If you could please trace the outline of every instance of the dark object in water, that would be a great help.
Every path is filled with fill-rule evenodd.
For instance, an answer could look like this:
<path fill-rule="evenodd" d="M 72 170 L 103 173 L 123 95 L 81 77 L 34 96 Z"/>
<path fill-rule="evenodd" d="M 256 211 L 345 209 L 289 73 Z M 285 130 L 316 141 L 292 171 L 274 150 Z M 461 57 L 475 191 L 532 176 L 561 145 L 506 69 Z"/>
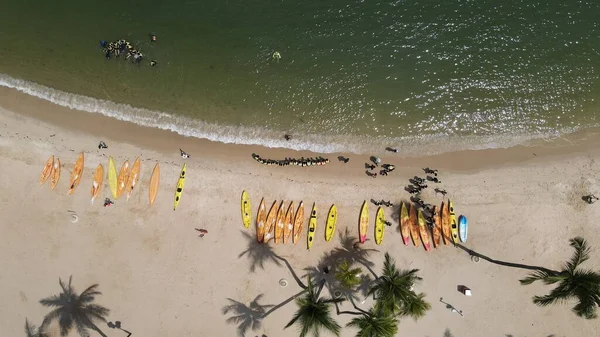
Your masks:
<path fill-rule="evenodd" d="M 157 37 L 156 34 L 152 33 L 150 35 L 150 40 L 151 42 L 155 42 L 157 41 Z"/>
<path fill-rule="evenodd" d="M 99 44 L 101 46 L 99 47 L 106 48 L 107 44 L 106 40 L 101 40 Z"/>
<path fill-rule="evenodd" d="M 292 136 L 288 134 L 285 134 L 284 137 L 285 140 L 288 141 L 292 139 Z"/>
<path fill-rule="evenodd" d="M 386 147 L 386 151 L 392 152 L 394 153 L 398 153 L 398 149 L 389 147 Z"/>
<path fill-rule="evenodd" d="M 157 65 L 157 61 L 156 60 L 152 60 L 150 63 L 151 64 L 149 65 L 153 67 Z"/>

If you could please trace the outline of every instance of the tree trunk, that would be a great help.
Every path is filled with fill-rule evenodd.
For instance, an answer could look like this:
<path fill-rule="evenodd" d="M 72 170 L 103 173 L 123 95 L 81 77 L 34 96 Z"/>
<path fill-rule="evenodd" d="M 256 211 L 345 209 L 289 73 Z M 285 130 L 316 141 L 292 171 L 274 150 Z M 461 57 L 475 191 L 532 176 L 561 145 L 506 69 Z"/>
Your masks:
<path fill-rule="evenodd" d="M 109 337 L 101 331 L 94 323 L 89 320 L 90 327 L 97 332 L 103 337 Z"/>
<path fill-rule="evenodd" d="M 319 282 L 319 288 L 316 294 L 316 295 L 317 300 L 320 296 L 320 294 L 325 285 L 326 281 L 327 280 L 323 279 Z"/>
<path fill-rule="evenodd" d="M 305 289 L 285 300 L 279 304 L 273 307 L 262 315 L 261 318 L 265 318 L 266 317 L 273 312 L 278 309 L 282 307 L 298 297 L 302 295 L 308 291 L 308 289 Z"/>
<path fill-rule="evenodd" d="M 276 258 L 284 262 L 291 273 L 297 284 L 303 289 L 307 289 L 307 287 L 300 279 L 294 271 L 290 264 L 289 263 L 285 258 L 275 255 Z"/>
<path fill-rule="evenodd" d="M 351 297 L 349 297 L 349 300 L 352 304 L 354 308 L 363 314 L 368 315 L 369 315 L 369 312 L 366 311 L 358 307 L 355 302 L 353 298 Z"/>
<path fill-rule="evenodd" d="M 340 311 L 339 309 L 339 305 L 336 301 L 334 304 L 336 308 L 336 311 L 337 315 L 345 314 L 356 315 L 363 315 L 363 314 L 359 312 L 345 311 Z"/>
<path fill-rule="evenodd" d="M 547 273 L 551 275 L 556 275 L 560 274 L 559 272 L 542 267 L 538 266 L 533 266 L 521 264 L 502 261 L 493 259 L 481 254 L 474 251 L 460 244 L 455 244 L 455 246 L 463 250 L 469 254 L 469 255 L 478 257 L 492 263 L 504 266 L 523 269 L 530 270 L 539 270 Z"/>

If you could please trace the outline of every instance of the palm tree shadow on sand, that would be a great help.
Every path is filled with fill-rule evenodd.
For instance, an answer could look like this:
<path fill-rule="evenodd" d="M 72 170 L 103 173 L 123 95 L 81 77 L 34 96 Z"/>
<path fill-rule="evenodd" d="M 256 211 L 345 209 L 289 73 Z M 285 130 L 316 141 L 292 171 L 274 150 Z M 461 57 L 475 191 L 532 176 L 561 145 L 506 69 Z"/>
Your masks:
<path fill-rule="evenodd" d="M 365 297 L 370 288 L 371 283 L 378 276 L 373 270 L 374 263 L 368 259 L 369 255 L 379 250 L 362 248 L 362 244 L 357 244 L 358 238 L 351 235 L 347 227 L 344 232 L 339 231 L 339 236 L 340 246 L 335 248 L 329 252 L 324 254 L 316 266 L 304 268 L 305 275 L 302 277 L 309 277 L 314 280 L 325 280 L 325 286 L 331 295 L 337 297 L 336 295 L 345 297 L 351 300 L 361 300 L 360 296 Z M 357 287 L 357 291 L 344 288 L 335 278 L 335 275 L 338 271 L 338 266 L 345 261 L 353 265 L 359 265 L 367 269 L 370 274 L 365 274 L 361 275 L 361 284 Z"/>
<path fill-rule="evenodd" d="M 263 296 L 263 294 L 259 294 L 247 305 L 229 298 L 226 299 L 231 303 L 223 307 L 222 310 L 223 316 L 232 313 L 233 315 L 225 320 L 228 323 L 238 325 L 237 331 L 239 336 L 245 336 L 246 332 L 250 329 L 254 331 L 260 329 L 262 325 L 262 320 L 266 315 L 268 309 L 274 307 L 274 305 L 261 305 L 259 302 Z"/>
<path fill-rule="evenodd" d="M 240 258 L 247 256 L 251 263 L 249 268 L 251 272 L 255 272 L 257 268 L 264 269 L 265 262 L 271 262 L 278 266 L 281 266 L 281 259 L 274 251 L 272 246 L 268 244 L 263 244 L 257 242 L 255 237 L 245 231 L 240 231 L 247 243 L 247 248 L 237 256 Z"/>
<path fill-rule="evenodd" d="M 301 288 L 306 289 L 306 285 L 302 282 L 287 260 L 274 252 L 273 247 L 269 244 L 258 243 L 252 235 L 244 231 L 240 231 L 246 240 L 247 242 L 247 249 L 238 255 L 238 259 L 246 255 L 251 260 L 250 269 L 251 272 L 255 272 L 258 266 L 263 270 L 265 262 L 271 262 L 278 266 L 285 264 L 296 282 Z"/>

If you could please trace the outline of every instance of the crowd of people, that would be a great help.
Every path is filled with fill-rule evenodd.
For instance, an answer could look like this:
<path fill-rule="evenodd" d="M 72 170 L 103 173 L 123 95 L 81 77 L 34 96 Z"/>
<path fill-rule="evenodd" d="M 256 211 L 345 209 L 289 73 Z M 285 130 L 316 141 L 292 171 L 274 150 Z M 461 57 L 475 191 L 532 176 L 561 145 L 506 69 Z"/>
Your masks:
<path fill-rule="evenodd" d="M 125 55 L 125 59 L 127 60 L 131 59 L 133 63 L 140 63 L 144 58 L 143 53 L 138 50 L 129 42 L 123 39 L 118 40 L 113 42 L 108 42 L 105 40 L 100 41 L 100 46 L 103 48 L 103 52 L 106 59 L 110 59 L 112 57 L 120 57 L 121 55 Z M 156 35 L 150 33 L 150 38 L 151 42 L 156 42 Z M 151 66 L 155 66 L 158 62 L 156 60 L 152 60 L 150 63 Z"/>
<path fill-rule="evenodd" d="M 426 221 L 431 228 L 434 224 L 433 219 L 437 214 L 437 213 L 432 204 L 427 203 L 421 199 L 419 195 L 422 191 L 428 187 L 427 182 L 430 181 L 436 183 L 442 183 L 437 177 L 439 171 L 435 169 L 425 168 L 423 169 L 426 174 L 426 178 L 415 176 L 409 179 L 410 184 L 404 188 L 412 195 L 409 200 L 419 207 L 423 209 L 424 213 L 426 216 Z M 445 196 L 447 192 L 443 189 L 435 188 L 434 190 L 437 194 L 439 193 Z"/>
<path fill-rule="evenodd" d="M 377 172 L 372 172 L 378 167 L 381 162 L 381 159 L 377 157 L 372 156 L 370 159 L 373 164 L 365 163 L 366 170 L 366 174 L 373 178 L 377 178 Z M 384 176 L 386 176 L 395 169 L 395 166 L 391 164 L 382 164 L 381 167 L 382 168 L 379 172 L 379 175 Z"/>
<path fill-rule="evenodd" d="M 302 157 L 298 159 L 296 158 L 286 158 L 282 160 L 265 159 L 253 152 L 252 157 L 258 162 L 265 165 L 282 166 L 286 166 L 293 165 L 305 167 L 306 166 L 320 166 L 329 163 L 329 159 L 321 157 L 311 158 L 306 158 Z"/>

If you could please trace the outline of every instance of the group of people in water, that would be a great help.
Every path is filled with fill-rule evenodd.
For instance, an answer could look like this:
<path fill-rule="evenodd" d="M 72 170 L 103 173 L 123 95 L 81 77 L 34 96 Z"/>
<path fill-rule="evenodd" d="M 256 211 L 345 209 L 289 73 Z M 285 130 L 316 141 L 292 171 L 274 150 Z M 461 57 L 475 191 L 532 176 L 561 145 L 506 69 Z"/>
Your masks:
<path fill-rule="evenodd" d="M 293 165 L 305 167 L 306 166 L 320 166 L 329 163 L 329 159 L 321 157 L 311 158 L 307 158 L 301 157 L 300 159 L 292 158 L 286 158 L 282 160 L 278 160 L 266 159 L 262 158 L 254 152 L 251 156 L 258 162 L 265 165 L 282 166 L 286 166 Z"/>
<path fill-rule="evenodd" d="M 113 42 L 108 42 L 104 40 L 100 41 L 100 45 L 103 49 L 103 52 L 106 59 L 110 59 L 112 56 L 119 57 L 124 54 L 126 60 L 131 59 L 135 63 L 141 63 L 144 58 L 144 54 L 138 50 L 129 42 L 123 39 L 118 40 Z M 156 34 L 150 34 L 150 41 L 155 43 L 156 39 Z M 157 61 L 155 60 L 150 61 L 150 66 L 154 66 L 157 65 Z"/>

